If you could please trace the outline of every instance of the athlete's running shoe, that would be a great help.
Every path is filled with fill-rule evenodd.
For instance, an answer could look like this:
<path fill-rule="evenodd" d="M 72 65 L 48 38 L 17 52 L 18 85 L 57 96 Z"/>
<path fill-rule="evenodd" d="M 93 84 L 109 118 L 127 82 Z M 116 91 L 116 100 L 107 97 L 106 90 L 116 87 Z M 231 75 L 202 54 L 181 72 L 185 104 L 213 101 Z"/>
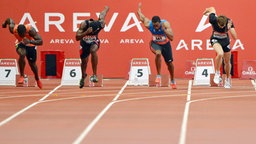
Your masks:
<path fill-rule="evenodd" d="M 231 80 L 228 78 L 226 78 L 224 86 L 224 88 L 231 88 Z"/>
<path fill-rule="evenodd" d="M 222 80 L 220 76 L 220 74 L 216 73 L 215 73 L 213 81 L 215 82 L 213 83 L 219 84 Z"/>
<path fill-rule="evenodd" d="M 156 75 L 155 83 L 156 81 L 156 83 L 160 83 L 161 81 L 161 75 Z"/>
<path fill-rule="evenodd" d="M 37 86 L 41 89 L 42 89 L 42 82 L 39 80 L 35 81 L 37 82 Z"/>
<path fill-rule="evenodd" d="M 90 81 L 93 82 L 97 83 L 98 81 L 98 79 L 96 75 L 92 75 L 90 78 Z"/>
<path fill-rule="evenodd" d="M 18 81 L 18 84 L 23 84 L 24 82 L 24 77 L 22 76 L 21 75 Z"/>
<path fill-rule="evenodd" d="M 81 78 L 79 85 L 79 88 L 83 88 L 84 86 L 84 78 Z"/>
<path fill-rule="evenodd" d="M 157 75 L 155 80 L 156 86 L 161 86 L 161 75 Z"/>

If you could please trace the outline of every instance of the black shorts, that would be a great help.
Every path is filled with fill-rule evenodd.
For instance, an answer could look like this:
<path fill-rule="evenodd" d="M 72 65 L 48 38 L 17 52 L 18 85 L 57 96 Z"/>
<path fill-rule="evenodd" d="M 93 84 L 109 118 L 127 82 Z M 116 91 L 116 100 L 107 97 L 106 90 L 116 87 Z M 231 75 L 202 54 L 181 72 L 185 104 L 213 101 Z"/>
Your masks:
<path fill-rule="evenodd" d="M 165 44 L 161 45 L 154 43 L 156 42 L 151 41 L 150 44 L 150 48 L 153 53 L 155 53 L 156 50 L 160 50 L 162 55 L 164 58 L 165 62 L 171 62 L 173 61 L 172 48 L 170 42 L 170 41 Z"/>
<path fill-rule="evenodd" d="M 92 45 L 96 44 L 98 47 L 99 49 L 100 45 L 100 41 L 98 40 L 95 41 L 90 43 L 87 43 L 82 40 L 80 42 L 80 48 L 81 46 L 80 53 L 80 57 L 81 59 L 86 58 L 90 55 L 90 50 Z"/>
<path fill-rule="evenodd" d="M 212 46 L 216 43 L 219 43 L 221 45 L 224 52 L 230 52 L 231 48 L 230 50 L 230 39 L 228 38 L 221 39 L 213 37 L 211 37 L 210 40 L 210 42 Z"/>
<path fill-rule="evenodd" d="M 22 43 L 19 43 L 16 47 L 16 51 L 21 48 L 26 50 L 26 57 L 29 62 L 36 62 L 37 58 L 37 55 L 36 46 L 27 46 Z"/>

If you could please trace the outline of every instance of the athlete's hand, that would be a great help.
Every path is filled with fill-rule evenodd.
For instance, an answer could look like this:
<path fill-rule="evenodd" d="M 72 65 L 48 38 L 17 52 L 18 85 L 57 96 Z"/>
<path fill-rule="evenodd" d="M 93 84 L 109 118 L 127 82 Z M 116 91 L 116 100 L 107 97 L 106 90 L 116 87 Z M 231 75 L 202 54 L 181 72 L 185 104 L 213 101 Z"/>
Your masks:
<path fill-rule="evenodd" d="M 6 28 L 7 27 L 6 23 L 3 23 L 2 26 L 2 28 Z"/>
<path fill-rule="evenodd" d="M 141 9 L 142 4 L 141 1 L 138 5 L 138 8 Z"/>
<path fill-rule="evenodd" d="M 25 36 L 22 40 L 22 42 L 25 46 L 26 45 L 30 43 L 30 40 L 27 38 Z"/>
<path fill-rule="evenodd" d="M 104 9 L 109 10 L 109 6 L 105 6 Z"/>
<path fill-rule="evenodd" d="M 91 27 L 90 27 L 86 30 L 86 34 L 89 34 L 93 32 L 93 28 Z"/>
<path fill-rule="evenodd" d="M 208 9 L 207 7 L 203 13 L 203 15 L 207 16 L 211 13 L 216 13 L 216 11 L 214 7 L 209 7 Z"/>

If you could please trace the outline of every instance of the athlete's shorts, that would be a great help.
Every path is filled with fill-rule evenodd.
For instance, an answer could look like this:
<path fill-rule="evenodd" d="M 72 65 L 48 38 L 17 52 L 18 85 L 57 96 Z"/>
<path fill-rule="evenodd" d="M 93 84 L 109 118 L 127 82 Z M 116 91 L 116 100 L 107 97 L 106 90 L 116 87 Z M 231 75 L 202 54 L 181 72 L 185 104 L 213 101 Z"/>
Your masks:
<path fill-rule="evenodd" d="M 80 57 L 81 59 L 86 58 L 90 55 L 90 50 L 92 45 L 96 44 L 98 47 L 99 49 L 100 45 L 100 41 L 99 40 L 89 43 L 87 43 L 82 40 L 81 39 L 80 46 Z"/>
<path fill-rule="evenodd" d="M 27 46 L 22 43 L 20 43 L 16 45 L 16 52 L 17 50 L 17 53 L 20 48 L 23 49 L 27 50 L 26 51 L 26 57 L 29 62 L 36 62 L 37 58 L 37 55 L 36 46 Z"/>
<path fill-rule="evenodd" d="M 221 39 L 212 37 L 210 38 L 210 42 L 212 46 L 216 43 L 219 43 L 221 45 L 224 52 L 230 52 L 231 48 L 230 50 L 230 39 L 228 38 Z"/>
<path fill-rule="evenodd" d="M 160 50 L 162 55 L 164 58 L 165 62 L 171 62 L 173 61 L 172 48 L 170 42 L 170 41 L 165 44 L 161 45 L 154 43 L 156 42 L 151 41 L 150 44 L 150 48 L 153 53 L 155 53 L 156 50 Z"/>

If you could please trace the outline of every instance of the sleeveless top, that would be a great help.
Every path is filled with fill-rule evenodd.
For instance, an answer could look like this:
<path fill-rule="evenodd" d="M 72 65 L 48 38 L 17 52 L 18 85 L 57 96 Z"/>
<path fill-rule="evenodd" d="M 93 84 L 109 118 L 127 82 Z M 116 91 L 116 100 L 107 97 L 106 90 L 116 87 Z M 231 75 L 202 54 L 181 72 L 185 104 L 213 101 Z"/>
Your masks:
<path fill-rule="evenodd" d="M 19 36 L 17 29 L 18 28 L 18 24 L 15 24 L 13 31 L 14 36 L 15 36 L 18 41 L 18 42 L 22 42 L 23 38 Z M 30 40 L 34 40 L 34 38 L 29 35 L 29 32 L 31 28 L 31 25 L 27 24 L 23 26 L 27 27 L 26 28 L 26 32 L 25 37 Z M 34 46 L 36 45 L 30 44 L 26 44 L 26 46 Z"/>
<path fill-rule="evenodd" d="M 162 28 L 162 23 L 166 22 L 166 20 L 161 20 L 160 25 L 160 27 L 157 31 L 153 26 L 153 24 L 151 20 L 149 26 L 149 31 L 151 32 L 152 36 L 152 41 L 158 44 L 167 44 L 165 43 L 169 42 L 169 40 L 164 32 Z"/>
<path fill-rule="evenodd" d="M 102 24 L 102 23 L 98 21 L 94 21 L 90 23 L 89 22 L 88 20 L 85 20 L 86 26 L 84 29 L 85 32 L 89 27 L 92 27 L 93 31 L 93 32 L 84 36 L 81 40 L 81 42 L 91 43 L 97 40 L 98 40 L 98 36 L 99 32 L 103 29 Z"/>

